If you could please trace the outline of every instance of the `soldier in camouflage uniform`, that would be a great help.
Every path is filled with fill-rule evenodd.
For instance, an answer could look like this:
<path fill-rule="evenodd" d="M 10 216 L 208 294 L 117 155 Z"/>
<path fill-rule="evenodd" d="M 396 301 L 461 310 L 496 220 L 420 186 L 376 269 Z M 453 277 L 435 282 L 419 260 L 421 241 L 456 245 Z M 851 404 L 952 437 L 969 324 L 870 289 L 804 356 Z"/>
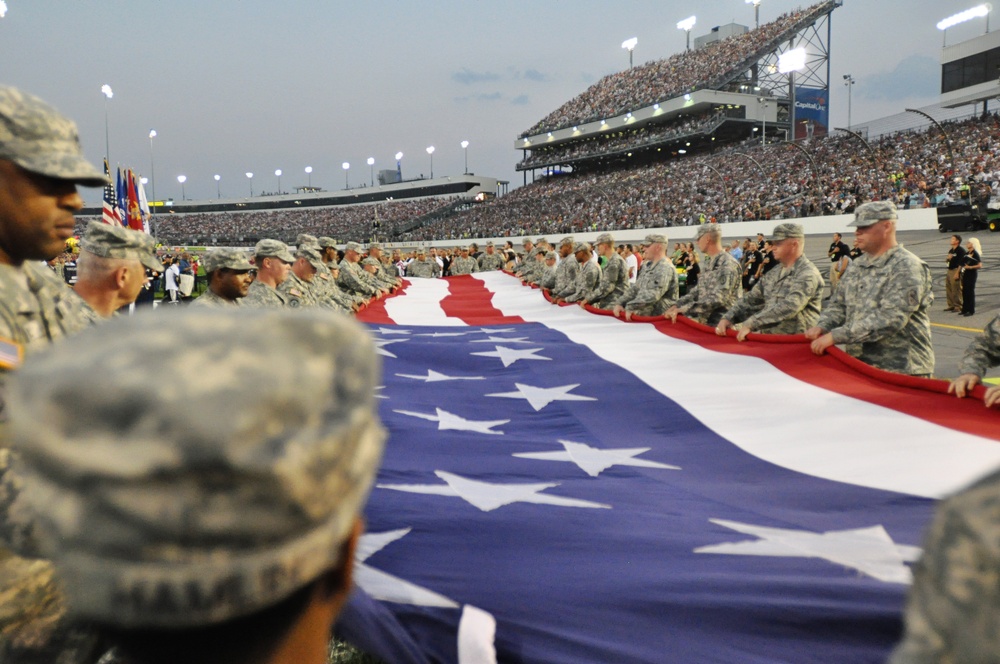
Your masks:
<path fill-rule="evenodd" d="M 21 359 L 89 326 L 82 300 L 56 275 L 41 262 L 59 255 L 74 232 L 74 212 L 84 207 L 76 185 L 98 187 L 108 183 L 106 178 L 83 157 L 76 125 L 40 99 L 12 88 L 0 86 L 0 309 L 0 340 L 6 352 L 0 366 L 0 390 L 5 389 L 8 371 L 18 369 Z M 64 603 L 51 562 L 36 557 L 31 522 L 14 516 L 10 510 L 23 485 L 7 472 L 13 456 L 6 438 L 0 438 L 0 662 L 27 664 L 80 661 L 94 643 L 92 636 L 72 629 L 64 617 Z M 0 391 L 0 421 L 6 420 L 5 394 Z M 25 557 L 14 555 L 8 546 L 16 543 Z"/>
<path fill-rule="evenodd" d="M 682 314 L 707 325 L 715 326 L 740 297 L 742 290 L 742 270 L 739 264 L 728 251 L 724 250 L 721 243 L 721 229 L 715 224 L 706 223 L 701 225 L 696 232 L 695 242 L 698 249 L 708 257 L 702 263 L 698 284 L 665 313 L 674 323 L 678 314 Z"/>
<path fill-rule="evenodd" d="M 145 233 L 95 221 L 90 222 L 80 243 L 81 251 L 78 263 L 78 277 L 73 291 L 84 300 L 86 308 L 93 314 L 92 323 L 112 316 L 121 308 L 134 302 L 147 283 L 146 270 L 162 273 L 165 269 L 156 256 L 156 242 L 153 237 Z"/>
<path fill-rule="evenodd" d="M 332 308 L 348 312 L 355 311 L 368 301 L 362 294 L 343 291 L 338 282 L 340 271 L 339 264 L 340 260 L 335 239 L 328 237 L 320 237 L 318 241 L 321 248 L 321 254 L 324 268 L 317 273 L 326 276 L 323 281 L 325 300 Z"/>
<path fill-rule="evenodd" d="M 651 316 L 660 315 L 669 310 L 677 301 L 679 293 L 679 284 L 675 267 L 666 254 L 668 241 L 666 237 L 660 234 L 650 234 L 645 237 L 644 242 L 647 246 L 644 253 L 644 262 L 637 281 L 631 285 L 613 306 L 612 310 L 617 317 L 624 311 L 626 320 L 631 320 L 633 315 Z"/>
<path fill-rule="evenodd" d="M 505 263 L 504 256 L 495 252 L 495 244 L 491 241 L 487 241 L 485 252 L 478 258 L 478 265 L 479 271 L 489 271 L 502 270 Z"/>
<path fill-rule="evenodd" d="M 815 326 L 806 331 L 806 337 L 812 340 L 813 353 L 822 354 L 833 344 L 843 344 L 850 355 L 883 370 L 915 376 L 931 376 L 935 362 L 931 336 L 929 309 L 933 301 L 930 270 L 919 258 L 898 244 L 895 229 L 897 214 L 895 205 L 890 201 L 864 203 L 855 210 L 855 219 L 848 225 L 856 227 L 856 238 L 864 254 L 848 268 Z"/>
<path fill-rule="evenodd" d="M 577 261 L 570 258 L 576 243 L 571 235 L 560 240 L 559 250 L 560 260 L 556 267 L 556 277 L 555 284 L 551 289 L 551 294 L 556 300 L 568 297 L 575 291 L 576 277 L 579 271 L 579 265 Z"/>
<path fill-rule="evenodd" d="M 543 270 L 535 271 L 540 277 L 537 283 L 543 289 L 551 290 L 555 287 L 557 275 L 556 270 L 558 257 L 554 251 L 550 251 L 543 255 L 539 254 L 536 256 L 540 257 L 543 264 Z"/>
<path fill-rule="evenodd" d="M 295 260 L 285 243 L 272 239 L 263 239 L 258 242 L 254 251 L 254 263 L 257 269 L 257 276 L 250 286 L 247 296 L 241 301 L 242 306 L 265 307 L 285 307 L 288 299 L 277 289 L 287 278 L 292 264 Z"/>
<path fill-rule="evenodd" d="M 825 284 L 821 274 L 816 266 L 803 255 L 805 237 L 801 224 L 783 223 L 775 227 L 771 243 L 775 259 L 780 266 L 765 273 L 758 284 L 725 313 L 716 328 L 716 333 L 723 337 L 730 326 L 738 330 L 737 341 L 744 341 L 750 332 L 773 334 L 801 334 L 814 325 L 819 318 Z"/>
<path fill-rule="evenodd" d="M 36 524 L 39 543 L 60 569 L 72 616 L 100 627 L 115 650 L 104 661 L 138 662 L 240 661 L 324 664 L 331 626 L 348 594 L 356 546 L 363 527 L 360 515 L 376 474 L 385 438 L 373 396 L 381 372 L 372 341 L 361 327 L 345 317 L 322 311 L 244 310 L 236 308 L 177 311 L 166 326 L 158 316 L 121 317 L 87 331 L 28 361 L 11 386 L 10 436 L 22 454 L 13 470 L 24 482 L 21 505 Z M 208 375 L 215 380 L 191 382 L 181 391 L 151 376 Z M 82 417 L 50 417 L 71 402 Z"/>
<path fill-rule="evenodd" d="M 925 536 L 922 555 L 914 568 L 914 577 L 907 601 L 904 637 L 889 660 L 890 664 L 985 664 L 997 661 L 1000 645 L 1000 600 L 997 595 L 1000 583 L 1000 473 L 995 472 L 941 503 Z"/>
<path fill-rule="evenodd" d="M 369 255 L 363 262 L 364 265 L 372 265 L 376 267 L 376 275 L 379 281 L 387 288 L 391 290 L 400 286 L 401 281 L 394 267 L 388 264 L 384 260 L 384 255 L 381 243 L 373 242 L 368 245 Z"/>
<path fill-rule="evenodd" d="M 426 257 L 426 251 L 422 248 L 417 249 L 417 257 L 406 268 L 406 274 L 408 277 L 423 278 L 432 278 L 441 276 L 441 269 L 437 262 L 433 259 L 429 260 Z"/>
<path fill-rule="evenodd" d="M 450 268 L 450 272 L 452 276 L 457 276 L 470 274 L 479 271 L 478 262 L 470 256 L 470 247 L 462 247 L 460 256 L 452 261 Z"/>
<path fill-rule="evenodd" d="M 295 255 L 296 259 L 288 275 L 287 279 L 278 286 L 278 290 L 285 299 L 288 307 L 294 308 L 319 306 L 319 303 L 313 291 L 311 283 L 323 262 L 318 251 L 314 246 L 304 245 L 297 248 Z"/>
<path fill-rule="evenodd" d="M 959 365 L 960 376 L 949 385 L 949 393 L 954 393 L 960 398 L 964 398 L 972 389 L 975 385 L 979 384 L 989 368 L 1000 365 L 1000 314 L 987 325 L 982 334 L 969 345 Z M 992 407 L 1000 405 L 1000 386 L 992 386 L 987 389 L 984 396 L 984 402 L 987 407 Z"/>
<path fill-rule="evenodd" d="M 255 275 L 255 270 L 244 251 L 235 249 L 216 249 L 209 252 L 203 260 L 209 286 L 207 291 L 193 301 L 192 306 L 207 307 L 229 307 L 240 306 L 240 300 L 246 297 Z"/>
<path fill-rule="evenodd" d="M 581 242 L 574 245 L 574 257 L 579 266 L 575 284 L 575 291 L 561 301 L 572 303 L 582 302 L 588 294 L 596 288 L 600 280 L 601 270 L 597 263 L 591 260 L 593 253 L 590 243 Z"/>
<path fill-rule="evenodd" d="M 380 290 L 362 269 L 359 264 L 362 248 L 358 242 L 347 242 L 345 249 L 345 257 L 339 264 L 340 272 L 337 282 L 341 289 L 350 293 L 357 293 L 369 300 L 380 295 Z"/>
<path fill-rule="evenodd" d="M 598 253 L 606 259 L 606 264 L 601 270 L 600 280 L 596 287 L 585 295 L 583 303 L 589 304 L 601 309 L 610 310 L 629 287 L 628 268 L 623 258 L 615 251 L 613 236 L 607 233 L 597 236 Z"/>
<path fill-rule="evenodd" d="M 525 265 L 523 270 L 520 275 L 522 280 L 527 283 L 540 285 L 542 281 L 547 274 L 548 270 L 547 256 L 551 253 L 553 257 L 554 261 L 551 266 L 553 270 L 557 261 L 555 252 L 548 251 L 536 253 L 530 265 Z"/>
<path fill-rule="evenodd" d="M 522 277 L 526 269 L 533 265 L 535 256 L 541 252 L 544 256 L 544 252 L 535 247 L 533 240 L 529 237 L 525 237 L 522 241 L 522 246 L 523 250 L 521 263 L 515 271 L 515 276 Z"/>

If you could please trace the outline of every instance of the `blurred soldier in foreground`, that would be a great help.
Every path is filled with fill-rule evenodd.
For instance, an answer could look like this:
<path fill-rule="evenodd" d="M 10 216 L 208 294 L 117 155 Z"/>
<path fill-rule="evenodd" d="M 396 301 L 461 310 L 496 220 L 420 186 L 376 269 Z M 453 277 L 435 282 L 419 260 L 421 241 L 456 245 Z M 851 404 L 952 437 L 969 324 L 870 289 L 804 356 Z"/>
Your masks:
<path fill-rule="evenodd" d="M 930 271 L 926 264 L 897 243 L 895 227 L 898 212 L 891 201 L 863 203 L 855 210 L 855 220 L 848 225 L 855 227 L 858 244 L 864 253 L 846 272 L 815 326 L 806 331 L 806 338 L 814 340 L 811 347 L 814 353 L 822 354 L 833 344 L 846 344 L 846 352 L 864 362 L 881 369 L 908 375 L 930 376 L 934 369 L 934 352 L 931 342 L 929 308 L 933 300 Z"/>
<path fill-rule="evenodd" d="M 246 297 L 254 277 L 255 267 L 249 261 L 244 251 L 233 249 L 217 249 L 208 253 L 204 259 L 204 266 L 208 280 L 208 290 L 196 299 L 192 305 L 196 304 L 200 307 L 224 307 L 239 306 L 242 298 Z"/>
<path fill-rule="evenodd" d="M 729 252 L 723 250 L 721 242 L 721 230 L 717 224 L 703 224 L 697 229 L 695 241 L 698 249 L 708 257 L 700 263 L 700 272 L 697 285 L 677 302 L 676 306 L 670 308 L 665 315 L 675 322 L 678 314 L 683 314 L 699 322 L 713 326 L 717 325 L 725 313 L 734 305 L 741 295 L 741 267 Z"/>
<path fill-rule="evenodd" d="M 81 252 L 78 264 L 78 278 L 73 291 L 82 298 L 92 317 L 92 321 L 110 317 L 122 307 L 134 302 L 147 282 L 146 270 L 161 273 L 165 270 L 162 264 L 156 257 L 155 239 L 148 234 L 118 226 L 92 221 L 88 226 L 81 243 Z"/>
<path fill-rule="evenodd" d="M 783 223 L 774 228 L 772 243 L 774 258 L 780 266 L 765 273 L 758 284 L 725 313 L 716 328 L 716 333 L 723 337 L 730 326 L 738 330 L 737 339 L 742 342 L 751 331 L 769 334 L 801 334 L 814 325 L 820 314 L 824 284 L 822 276 L 814 264 L 803 255 L 805 237 L 802 226 L 794 223 Z"/>
<path fill-rule="evenodd" d="M 247 295 L 241 302 L 244 306 L 267 307 L 282 307 L 286 305 L 288 299 L 277 288 L 287 279 L 292 264 L 295 260 L 285 243 L 272 239 L 263 239 L 258 242 L 254 251 L 254 264 L 257 269 L 257 276 L 251 284 Z"/>
<path fill-rule="evenodd" d="M 485 252 L 478 259 L 478 267 L 479 271 L 492 271 L 502 269 L 505 263 L 504 258 L 501 254 L 495 252 L 495 244 L 491 241 L 487 241 Z"/>
<path fill-rule="evenodd" d="M 1000 365 L 1000 314 L 985 327 L 983 334 L 972 342 L 967 349 L 959 366 L 960 376 L 949 385 L 948 393 L 953 393 L 960 398 L 965 397 L 975 385 L 979 384 L 989 368 Z M 1000 386 L 992 386 L 985 391 L 984 402 L 987 407 L 992 407 L 1000 405 Z"/>
<path fill-rule="evenodd" d="M 90 623 L 117 649 L 119 660 L 136 664 L 259 662 L 325 663 L 332 625 L 350 590 L 354 551 L 362 529 L 361 512 L 381 455 L 384 437 L 372 396 L 381 373 L 371 340 L 361 327 L 344 317 L 318 310 L 204 310 L 182 312 L 166 327 L 153 315 L 122 318 L 92 329 L 27 362 L 12 387 L 11 435 L 21 454 L 13 470 L 24 479 L 21 507 L 34 518 L 41 547 L 60 569 L 71 615 Z M 148 378 L 175 373 L 214 376 L 215 380 L 174 391 Z M 68 399 L 78 407 L 71 418 L 50 417 Z"/>
<path fill-rule="evenodd" d="M 106 178 L 83 158 L 76 125 L 42 100 L 9 87 L 0 87 L 0 345 L 4 351 L 0 363 L 0 391 L 7 381 L 6 371 L 18 369 L 21 359 L 89 326 L 83 301 L 42 262 L 61 253 L 74 232 L 74 213 L 84 205 L 76 185 L 97 187 L 107 184 Z M 63 599 L 55 581 L 52 565 L 44 560 L 14 556 L 7 546 L 13 538 L 31 548 L 30 525 L 11 521 L 9 509 L 21 486 L 6 472 L 12 456 L 5 439 L 0 439 L 0 662 L 27 664 L 55 662 L 60 656 L 72 658 L 88 639 L 65 628 Z M 0 421 L 6 420 L 5 395 L 0 392 Z"/>
<path fill-rule="evenodd" d="M 627 289 L 614 306 L 612 310 L 617 317 L 624 311 L 626 320 L 631 320 L 633 315 L 652 316 L 663 314 L 673 308 L 679 294 L 679 285 L 675 267 L 667 256 L 668 239 L 663 235 L 651 234 L 645 237 L 644 261 L 636 282 Z"/>

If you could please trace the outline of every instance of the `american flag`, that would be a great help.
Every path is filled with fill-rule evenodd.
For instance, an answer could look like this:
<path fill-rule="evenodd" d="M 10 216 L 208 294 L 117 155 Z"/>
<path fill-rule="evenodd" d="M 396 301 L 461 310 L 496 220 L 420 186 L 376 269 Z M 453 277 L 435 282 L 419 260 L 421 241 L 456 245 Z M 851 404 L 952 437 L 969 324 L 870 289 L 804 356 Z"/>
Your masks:
<path fill-rule="evenodd" d="M 105 174 L 108 178 L 108 183 L 104 189 L 102 219 L 104 223 L 116 225 L 123 225 L 121 215 L 118 209 L 114 180 L 110 176 L 109 164 L 107 158 L 104 159 L 104 170 Z"/>

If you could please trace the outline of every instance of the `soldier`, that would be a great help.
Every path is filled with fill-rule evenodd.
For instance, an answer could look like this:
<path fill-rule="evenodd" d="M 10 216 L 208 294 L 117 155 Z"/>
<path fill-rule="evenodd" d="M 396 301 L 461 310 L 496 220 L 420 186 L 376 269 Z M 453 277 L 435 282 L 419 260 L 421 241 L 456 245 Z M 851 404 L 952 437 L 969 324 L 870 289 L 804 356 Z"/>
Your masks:
<path fill-rule="evenodd" d="M 441 276 L 441 267 L 434 259 L 428 260 L 426 256 L 426 252 L 422 247 L 417 249 L 417 257 L 406 268 L 406 274 L 408 277 L 423 278 L 433 278 Z"/>
<path fill-rule="evenodd" d="M 555 284 L 550 290 L 553 297 L 559 299 L 567 297 L 575 291 L 576 277 L 579 271 L 578 261 L 568 259 L 575 247 L 575 241 L 571 235 L 561 240 L 559 246 L 560 262 L 556 265 Z"/>
<path fill-rule="evenodd" d="M 515 271 L 515 275 L 520 277 L 526 268 L 531 265 L 536 254 L 539 253 L 530 237 L 525 237 L 522 241 L 523 254 L 522 255 L 522 262 L 518 269 Z"/>
<path fill-rule="evenodd" d="M 480 271 L 478 265 L 475 259 L 470 256 L 470 247 L 462 247 L 460 257 L 453 259 L 451 266 L 451 275 L 456 276 L 469 274 Z"/>
<path fill-rule="evenodd" d="M 723 250 L 721 242 L 721 230 L 717 224 L 704 224 L 697 229 L 695 241 L 698 249 L 708 257 L 700 265 L 699 279 L 696 287 L 679 300 L 676 305 L 665 313 L 674 323 L 678 314 L 683 314 L 704 324 L 715 326 L 730 307 L 734 305 L 741 294 L 741 272 L 739 263 L 727 252 Z"/>
<path fill-rule="evenodd" d="M 337 281 L 341 289 L 349 293 L 357 293 L 363 296 L 367 301 L 380 295 L 388 293 L 388 289 L 380 289 L 369 276 L 365 274 L 359 263 L 360 262 L 362 247 L 358 242 L 348 242 L 345 246 L 345 255 L 339 266 L 340 272 Z"/>
<path fill-rule="evenodd" d="M 607 233 L 603 233 L 597 237 L 598 252 L 606 259 L 606 263 L 602 270 L 598 285 L 586 294 L 583 302 L 605 310 L 612 308 L 617 300 L 622 296 L 629 286 L 628 266 L 620 254 L 615 251 L 613 236 Z"/>
<path fill-rule="evenodd" d="M 155 238 L 145 233 L 99 222 L 90 222 L 82 240 L 77 282 L 73 291 L 84 300 L 86 307 L 93 316 L 92 322 L 110 317 L 121 308 L 134 302 L 147 282 L 146 270 L 163 273 L 164 267 L 156 257 Z"/>
<path fill-rule="evenodd" d="M 369 255 L 363 262 L 367 265 L 375 265 L 377 269 L 377 277 L 390 291 L 400 286 L 402 282 L 397 273 L 394 267 L 387 263 L 381 244 L 376 242 L 371 242 L 368 247 Z"/>
<path fill-rule="evenodd" d="M 290 272 L 291 266 L 295 260 L 287 246 L 282 242 L 272 239 L 263 239 L 256 244 L 254 252 L 255 256 L 254 263 L 257 269 L 257 276 L 251 284 L 247 296 L 240 302 L 245 306 L 268 307 L 284 307 L 287 303 L 287 297 L 277 289 L 286 280 Z"/>
<path fill-rule="evenodd" d="M 318 269 L 313 284 L 313 293 L 319 305 L 343 312 L 355 311 L 363 304 L 367 302 L 367 298 L 358 293 L 346 292 L 339 286 L 339 264 L 340 260 L 336 242 L 333 238 L 324 236 L 318 239 L 323 267 Z"/>
<path fill-rule="evenodd" d="M 855 220 L 848 225 L 856 227 L 855 235 L 864 254 L 854 262 L 833 294 L 815 326 L 806 331 L 806 338 L 813 340 L 812 351 L 818 355 L 834 344 L 846 344 L 846 352 L 868 364 L 892 372 L 929 377 L 934 371 L 934 351 L 931 342 L 929 308 L 933 301 L 930 271 L 923 261 L 897 243 L 896 236 L 897 207 L 890 201 L 863 203 L 855 210 Z"/>
<path fill-rule="evenodd" d="M 949 385 L 948 392 L 956 394 L 958 398 L 963 398 L 970 393 L 973 387 L 981 382 L 989 368 L 1000 365 L 1000 314 L 987 325 L 982 334 L 969 345 L 959 366 L 960 376 Z M 984 402 L 987 407 L 992 407 L 1000 405 L 1000 386 L 992 386 L 985 391 Z"/>
<path fill-rule="evenodd" d="M 543 265 L 543 269 L 534 273 L 541 276 L 536 283 L 542 288 L 550 290 L 556 285 L 556 270 L 558 257 L 554 251 L 549 251 L 545 254 L 536 254 L 536 264 L 539 257 Z"/>
<path fill-rule="evenodd" d="M 116 649 L 103 660 L 135 662 L 292 662 L 325 664 L 331 627 L 350 590 L 353 559 L 363 525 L 360 516 L 381 456 L 385 436 L 372 397 L 380 371 L 372 342 L 364 330 L 344 317 L 321 311 L 207 310 L 178 312 L 166 327 L 157 316 L 122 317 L 67 340 L 53 351 L 30 358 L 12 388 L 11 437 L 23 454 L 14 470 L 24 482 L 21 506 L 33 519 L 45 552 L 56 560 L 74 618 L 94 625 Z M 179 390 L 151 378 L 178 374 L 222 377 L 223 381 L 191 382 Z M 81 417 L 63 418 L 47 415 L 72 403 Z"/>
<path fill-rule="evenodd" d="M 624 310 L 626 320 L 631 320 L 633 315 L 653 316 L 663 314 L 672 308 L 677 301 L 679 293 L 679 284 L 675 267 L 667 256 L 668 239 L 662 234 L 650 234 L 645 237 L 644 263 L 637 279 L 616 302 L 612 309 L 614 315 L 619 316 Z"/>
<path fill-rule="evenodd" d="M 573 293 L 559 301 L 572 303 L 583 302 L 587 295 L 595 289 L 600 281 L 601 275 L 601 268 L 592 260 L 593 250 L 589 243 L 581 242 L 574 245 L 574 257 L 579 266 Z"/>
<path fill-rule="evenodd" d="M 7 380 L 6 371 L 18 369 L 21 359 L 89 326 L 83 301 L 56 275 L 41 262 L 61 254 L 74 233 L 74 213 L 84 206 L 76 186 L 100 187 L 108 180 L 83 157 L 76 125 L 40 99 L 10 87 L 0 86 L 0 337 L 5 351 L 0 366 L 0 391 Z M 50 663 L 65 655 L 72 662 L 93 640 L 69 629 L 64 618 L 64 603 L 50 562 L 35 558 L 29 547 L 28 558 L 11 554 L 8 543 L 26 539 L 31 527 L 12 519 L 8 511 L 20 488 L 6 472 L 12 456 L 6 438 L 0 438 L 0 661 L 23 664 Z M 0 421 L 6 420 L 5 395 L 0 392 Z"/>
<path fill-rule="evenodd" d="M 322 263 L 319 252 L 314 246 L 303 245 L 298 247 L 294 255 L 296 259 L 292 266 L 287 278 L 278 287 L 278 291 L 285 297 L 287 306 L 293 308 L 318 306 L 319 303 L 313 290 L 311 284 Z"/>
<path fill-rule="evenodd" d="M 216 249 L 208 253 L 204 259 L 204 265 L 208 280 L 208 290 L 191 303 L 200 307 L 224 307 L 239 306 L 241 299 L 246 297 L 255 275 L 255 270 L 244 251 L 233 249 Z"/>
<path fill-rule="evenodd" d="M 495 252 L 495 246 L 492 241 L 488 241 L 485 246 L 485 253 L 480 256 L 478 260 L 478 267 L 479 271 L 493 271 L 503 269 L 505 262 L 503 256 Z"/>
<path fill-rule="evenodd" d="M 820 314 L 824 286 L 824 281 L 819 271 L 811 261 L 803 255 L 804 247 L 804 232 L 801 225 L 793 223 L 783 223 L 774 228 L 771 241 L 775 264 L 781 266 L 765 273 L 758 285 L 736 302 L 723 316 L 716 328 L 716 333 L 724 337 L 729 326 L 738 330 L 737 341 L 744 341 L 750 332 L 773 334 L 800 334 L 814 325 Z"/>

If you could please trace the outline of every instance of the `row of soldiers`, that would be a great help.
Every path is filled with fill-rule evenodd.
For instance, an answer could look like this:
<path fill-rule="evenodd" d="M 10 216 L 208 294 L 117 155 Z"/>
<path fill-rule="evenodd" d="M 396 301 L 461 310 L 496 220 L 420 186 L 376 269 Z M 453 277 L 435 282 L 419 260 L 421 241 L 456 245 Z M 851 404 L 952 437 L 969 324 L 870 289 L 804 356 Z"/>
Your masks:
<path fill-rule="evenodd" d="M 458 276 L 487 271 L 493 271 L 503 269 L 506 261 L 503 255 L 496 251 L 493 241 L 488 241 L 485 246 L 486 250 L 477 257 L 473 255 L 471 247 L 465 246 L 460 248 L 458 257 L 451 259 L 446 268 L 448 276 Z M 435 256 L 428 257 L 426 248 L 420 247 L 416 250 L 416 258 L 408 263 L 405 268 L 405 276 L 420 278 L 433 278 L 445 276 L 445 269 Z"/>

